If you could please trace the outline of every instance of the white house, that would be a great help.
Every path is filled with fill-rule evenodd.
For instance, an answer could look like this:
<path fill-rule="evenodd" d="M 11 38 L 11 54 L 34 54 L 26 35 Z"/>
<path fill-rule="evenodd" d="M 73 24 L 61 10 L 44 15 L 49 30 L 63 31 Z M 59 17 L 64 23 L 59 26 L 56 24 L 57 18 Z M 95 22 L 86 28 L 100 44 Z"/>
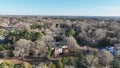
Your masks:
<path fill-rule="evenodd" d="M 120 44 L 115 44 L 114 49 L 114 55 L 120 55 Z"/>
<path fill-rule="evenodd" d="M 6 37 L 0 36 L 0 40 L 4 40 L 5 38 Z"/>
<path fill-rule="evenodd" d="M 63 53 L 64 49 L 67 49 L 69 47 L 67 46 L 63 45 L 65 46 L 59 46 L 54 48 L 54 56 L 59 56 L 59 54 Z"/>
<path fill-rule="evenodd" d="M 110 46 L 112 47 L 106 47 L 106 51 L 107 50 L 112 54 L 114 54 L 114 47 Z"/>
<path fill-rule="evenodd" d="M 62 48 L 55 48 L 54 52 L 54 56 L 57 56 L 62 53 Z"/>

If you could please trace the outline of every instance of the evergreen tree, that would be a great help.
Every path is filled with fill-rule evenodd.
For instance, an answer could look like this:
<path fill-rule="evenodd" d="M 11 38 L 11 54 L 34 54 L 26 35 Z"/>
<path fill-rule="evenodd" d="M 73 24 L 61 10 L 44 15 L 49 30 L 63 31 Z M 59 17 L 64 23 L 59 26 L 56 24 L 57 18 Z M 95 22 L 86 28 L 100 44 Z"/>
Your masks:
<path fill-rule="evenodd" d="M 47 60 L 48 59 L 50 59 L 52 53 L 52 49 L 49 45 L 48 48 Z"/>
<path fill-rule="evenodd" d="M 115 59 L 113 62 L 113 68 L 120 68 L 120 60 L 119 59 Z"/>
<path fill-rule="evenodd" d="M 61 60 L 58 60 L 57 64 L 58 68 L 64 68 L 64 66 Z"/>
<path fill-rule="evenodd" d="M 72 29 L 69 29 L 66 33 L 66 35 L 70 36 L 68 35 L 73 36 L 76 34 L 74 30 L 75 29 L 70 28 Z"/>

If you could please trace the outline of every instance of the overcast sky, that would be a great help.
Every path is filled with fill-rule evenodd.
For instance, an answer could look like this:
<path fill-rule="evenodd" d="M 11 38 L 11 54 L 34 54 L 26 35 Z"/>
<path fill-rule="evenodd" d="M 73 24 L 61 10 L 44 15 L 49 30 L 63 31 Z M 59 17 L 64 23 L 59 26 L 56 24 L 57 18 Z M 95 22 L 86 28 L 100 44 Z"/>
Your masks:
<path fill-rule="evenodd" d="M 0 0 L 0 14 L 7 15 L 57 15 L 74 16 L 120 16 L 120 0 Z"/>

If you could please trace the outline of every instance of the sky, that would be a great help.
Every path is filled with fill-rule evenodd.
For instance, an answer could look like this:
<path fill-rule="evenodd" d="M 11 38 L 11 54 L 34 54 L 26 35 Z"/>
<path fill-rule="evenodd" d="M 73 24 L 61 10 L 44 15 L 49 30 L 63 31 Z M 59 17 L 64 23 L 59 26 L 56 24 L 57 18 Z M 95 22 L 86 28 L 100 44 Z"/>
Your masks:
<path fill-rule="evenodd" d="M 67 16 L 120 16 L 120 0 L 0 0 L 0 15 L 55 15 L 64 16 L 62 15 Z"/>

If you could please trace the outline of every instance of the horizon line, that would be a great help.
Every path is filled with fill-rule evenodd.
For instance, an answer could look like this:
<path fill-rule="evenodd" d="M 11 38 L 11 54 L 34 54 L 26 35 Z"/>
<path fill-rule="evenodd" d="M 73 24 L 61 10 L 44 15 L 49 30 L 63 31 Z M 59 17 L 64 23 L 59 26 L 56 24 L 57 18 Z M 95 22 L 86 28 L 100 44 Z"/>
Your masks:
<path fill-rule="evenodd" d="M 34 15 L 26 14 L 27 15 L 23 14 L 0 14 L 0 16 L 64 16 L 77 17 L 81 16 L 82 17 L 120 17 L 120 16 L 110 15 L 112 16 L 108 15 L 105 16 L 101 15 L 41 15 L 37 14 L 39 15 L 34 14 L 36 15 L 32 14 Z"/>

